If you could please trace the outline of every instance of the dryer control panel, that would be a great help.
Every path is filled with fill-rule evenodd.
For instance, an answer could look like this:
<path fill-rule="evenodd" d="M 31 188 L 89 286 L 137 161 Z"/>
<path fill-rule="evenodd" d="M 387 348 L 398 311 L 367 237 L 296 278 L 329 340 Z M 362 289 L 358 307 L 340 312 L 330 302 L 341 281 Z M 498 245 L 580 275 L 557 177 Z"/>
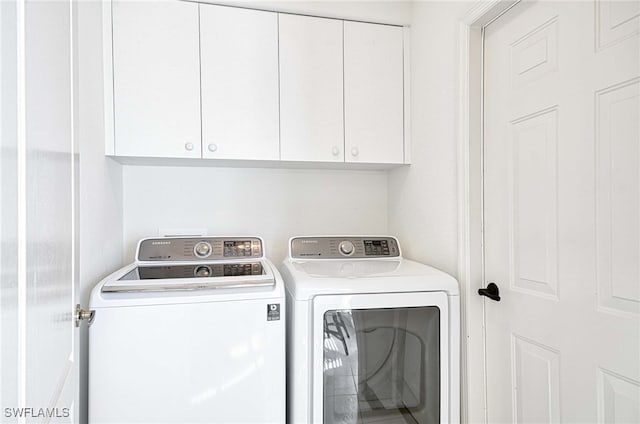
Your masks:
<path fill-rule="evenodd" d="M 262 258 L 264 255 L 262 239 L 255 237 L 162 237 L 145 239 L 139 243 L 136 257 L 138 261 L 148 262 L 153 261 L 204 261 L 238 259 Z"/>
<path fill-rule="evenodd" d="M 291 258 L 298 259 L 322 259 L 387 258 L 396 258 L 400 256 L 400 251 L 398 242 L 394 237 L 355 236 L 335 237 L 295 237 L 291 240 L 290 253 Z"/>

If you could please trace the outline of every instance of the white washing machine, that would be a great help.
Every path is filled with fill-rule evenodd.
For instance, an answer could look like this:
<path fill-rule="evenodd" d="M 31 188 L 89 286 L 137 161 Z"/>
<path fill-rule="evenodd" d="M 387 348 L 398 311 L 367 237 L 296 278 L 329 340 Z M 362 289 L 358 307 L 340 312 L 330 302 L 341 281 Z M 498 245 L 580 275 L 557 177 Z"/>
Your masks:
<path fill-rule="evenodd" d="M 296 424 L 309 423 L 339 424 L 382 423 L 460 423 L 459 366 L 459 293 L 457 281 L 452 277 L 431 267 L 402 258 L 399 242 L 394 237 L 374 237 L 334 236 L 328 237 L 295 237 L 290 240 L 289 255 L 282 268 L 287 293 L 288 381 L 287 386 L 288 422 Z"/>
<path fill-rule="evenodd" d="M 139 241 L 135 262 L 105 278 L 92 291 L 90 305 L 95 314 L 89 329 L 89 423 L 285 423 L 285 325 L 284 286 L 278 271 L 265 257 L 263 241 L 255 237 L 189 237 L 185 238 L 150 238 Z"/>

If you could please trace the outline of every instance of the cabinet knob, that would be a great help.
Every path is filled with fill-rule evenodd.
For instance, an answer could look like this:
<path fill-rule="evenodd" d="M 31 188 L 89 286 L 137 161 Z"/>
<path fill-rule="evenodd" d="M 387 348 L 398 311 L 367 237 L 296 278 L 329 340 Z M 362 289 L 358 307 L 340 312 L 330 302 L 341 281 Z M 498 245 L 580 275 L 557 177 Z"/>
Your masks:
<path fill-rule="evenodd" d="M 333 146 L 332 151 L 332 155 L 334 156 L 338 156 L 340 152 L 340 150 L 337 146 Z"/>
<path fill-rule="evenodd" d="M 185 149 L 188 151 L 192 151 L 194 147 L 193 143 L 187 142 L 189 143 L 185 143 Z"/>
<path fill-rule="evenodd" d="M 351 150 L 352 157 L 353 156 L 358 156 L 359 152 L 359 149 L 357 147 L 353 147 Z"/>
<path fill-rule="evenodd" d="M 211 152 L 215 152 L 217 149 L 217 145 L 213 143 L 212 143 L 208 145 L 208 150 Z"/>

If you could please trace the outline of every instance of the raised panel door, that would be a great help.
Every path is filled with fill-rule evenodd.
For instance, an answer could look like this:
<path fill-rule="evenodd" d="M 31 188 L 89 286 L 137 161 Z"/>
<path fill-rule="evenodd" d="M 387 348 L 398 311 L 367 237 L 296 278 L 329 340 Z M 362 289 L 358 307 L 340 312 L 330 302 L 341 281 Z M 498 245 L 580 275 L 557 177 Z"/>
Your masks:
<path fill-rule="evenodd" d="M 632 2 L 521 2 L 485 28 L 484 85 L 484 253 L 486 282 L 495 281 L 500 288 L 501 302 L 485 300 L 486 328 L 487 408 L 489 422 L 530 423 L 572 422 L 591 423 L 640 423 L 640 128 L 640 9 Z"/>

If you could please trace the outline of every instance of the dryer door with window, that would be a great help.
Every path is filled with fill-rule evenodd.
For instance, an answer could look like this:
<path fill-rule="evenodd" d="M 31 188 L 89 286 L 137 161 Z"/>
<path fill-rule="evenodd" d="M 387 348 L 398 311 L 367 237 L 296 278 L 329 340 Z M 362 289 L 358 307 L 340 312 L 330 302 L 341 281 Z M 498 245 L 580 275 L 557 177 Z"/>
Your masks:
<path fill-rule="evenodd" d="M 448 405 L 449 343 L 447 294 L 441 292 L 318 296 L 314 300 L 314 340 L 313 417 L 315 423 L 338 424 L 393 423 L 434 423 L 447 422 L 449 417 Z"/>

